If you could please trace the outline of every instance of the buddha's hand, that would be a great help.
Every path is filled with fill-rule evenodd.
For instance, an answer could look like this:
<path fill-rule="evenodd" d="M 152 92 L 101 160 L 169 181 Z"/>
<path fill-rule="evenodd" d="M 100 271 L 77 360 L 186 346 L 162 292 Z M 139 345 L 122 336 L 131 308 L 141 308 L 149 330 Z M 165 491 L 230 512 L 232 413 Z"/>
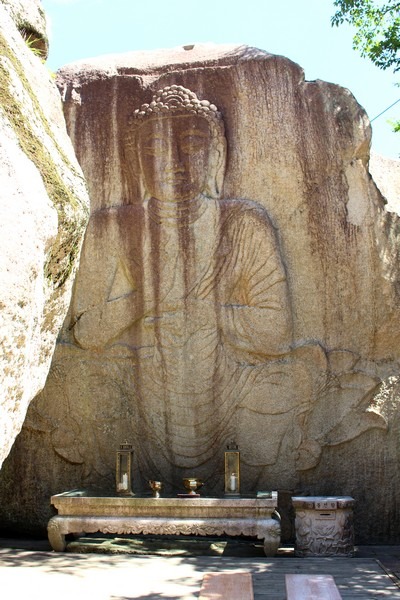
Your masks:
<path fill-rule="evenodd" d="M 89 307 L 75 317 L 75 321 L 73 325 L 73 331 L 76 342 L 84 349 L 100 349 L 117 340 L 120 335 L 132 324 L 140 317 L 137 302 L 137 297 L 135 291 L 125 296 L 93 306 Z"/>

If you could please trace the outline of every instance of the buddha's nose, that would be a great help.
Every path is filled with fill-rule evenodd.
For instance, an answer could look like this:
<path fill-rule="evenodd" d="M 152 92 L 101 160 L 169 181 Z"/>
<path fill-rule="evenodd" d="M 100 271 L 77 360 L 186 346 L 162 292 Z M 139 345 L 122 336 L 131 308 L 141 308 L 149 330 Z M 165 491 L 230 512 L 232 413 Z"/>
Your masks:
<path fill-rule="evenodd" d="M 179 144 L 175 143 L 171 143 L 169 147 L 169 151 L 168 162 L 169 163 L 168 170 L 177 173 L 186 171 L 183 163 L 181 154 Z"/>

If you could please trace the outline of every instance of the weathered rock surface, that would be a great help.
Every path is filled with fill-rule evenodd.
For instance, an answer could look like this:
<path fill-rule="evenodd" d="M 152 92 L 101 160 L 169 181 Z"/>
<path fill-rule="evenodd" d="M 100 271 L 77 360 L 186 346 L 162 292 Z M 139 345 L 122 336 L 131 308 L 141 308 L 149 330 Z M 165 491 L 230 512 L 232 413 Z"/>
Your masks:
<path fill-rule="evenodd" d="M 386 157 L 375 153 L 371 153 L 369 168 L 374 180 L 387 202 L 386 210 L 390 212 L 395 212 L 400 215 L 400 160 Z"/>
<path fill-rule="evenodd" d="M 24 421 L 29 402 L 43 388 L 49 369 L 57 336 L 67 311 L 71 293 L 72 277 L 75 271 L 88 214 L 88 197 L 82 174 L 66 132 L 62 109 L 57 89 L 47 69 L 27 45 L 20 32 L 21 27 L 35 31 L 38 37 L 45 39 L 45 22 L 39 2 L 0 2 L 0 270 L 0 466 L 7 455 Z"/>
<path fill-rule="evenodd" d="M 47 57 L 48 51 L 48 41 L 45 14 L 40 0 L 0 0 L 4 8 L 9 14 L 17 28 L 25 40 L 28 40 L 30 47 L 41 51 L 43 58 Z"/>
<path fill-rule="evenodd" d="M 163 480 L 165 493 L 182 491 L 182 476 L 203 477 L 208 495 L 223 491 L 223 452 L 227 443 L 234 438 L 242 450 L 242 492 L 270 489 L 309 495 L 349 495 L 357 499 L 356 532 L 360 540 L 392 540 L 398 537 L 399 335 L 399 218 L 388 210 L 368 171 L 370 129 L 367 117 L 348 90 L 321 81 L 305 82 L 301 67 L 287 59 L 246 47 L 196 46 L 165 51 L 105 57 L 73 64 L 62 69 L 57 80 L 64 100 L 68 129 L 88 183 L 92 200 L 91 215 L 69 315 L 65 322 L 46 387 L 30 408 L 25 425 L 2 476 L 1 498 L 11 521 L 44 526 L 49 494 L 84 485 L 113 491 L 115 448 L 127 438 L 135 448 L 135 491 L 147 490 L 147 479 Z M 12 475 L 17 465 L 24 485 L 20 487 Z"/>

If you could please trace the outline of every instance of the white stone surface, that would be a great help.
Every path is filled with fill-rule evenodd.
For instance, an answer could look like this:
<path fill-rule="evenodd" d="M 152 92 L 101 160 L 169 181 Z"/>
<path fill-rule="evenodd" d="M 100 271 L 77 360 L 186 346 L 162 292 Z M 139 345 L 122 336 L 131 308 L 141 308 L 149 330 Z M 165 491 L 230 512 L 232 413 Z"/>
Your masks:
<path fill-rule="evenodd" d="M 42 5 L 40 0 L 1 0 L 1 3 L 9 13 L 17 27 L 20 28 L 28 24 L 31 30 L 39 34 L 45 38 L 47 37 L 46 24 L 46 20 Z"/>
<path fill-rule="evenodd" d="M 370 172 L 373 177 L 376 184 L 387 201 L 387 210 L 400 214 L 400 159 L 393 159 L 375 153 L 371 153 L 369 168 Z"/>
<path fill-rule="evenodd" d="M 0 65 L 1 84 L 3 91 L 0 97 L 0 388 L 0 466 L 7 455 L 23 423 L 29 403 L 44 386 L 58 333 L 68 307 L 73 277 L 86 221 L 88 198 L 84 181 L 65 128 L 58 92 L 44 64 L 27 46 L 16 26 L 24 15 L 25 23 L 32 19 L 32 27 L 40 30 L 45 24 L 38 2 L 8 3 L 0 2 L 0 39 L 2 46 Z"/>

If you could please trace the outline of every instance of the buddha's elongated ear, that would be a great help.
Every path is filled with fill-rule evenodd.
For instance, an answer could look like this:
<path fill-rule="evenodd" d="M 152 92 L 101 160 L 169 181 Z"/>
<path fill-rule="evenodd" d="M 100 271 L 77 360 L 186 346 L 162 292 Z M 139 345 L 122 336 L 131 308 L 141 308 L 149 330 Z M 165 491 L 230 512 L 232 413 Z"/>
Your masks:
<path fill-rule="evenodd" d="M 206 196 L 213 198 L 219 198 L 222 192 L 224 180 L 226 164 L 227 144 L 225 136 L 218 132 L 218 134 L 213 137 L 210 150 L 209 166 L 209 170 L 207 179 L 205 192 Z"/>
<path fill-rule="evenodd" d="M 216 157 L 217 163 L 216 167 L 215 180 L 216 194 L 218 198 L 221 195 L 224 181 L 226 165 L 227 151 L 227 141 L 225 137 L 220 137 L 216 146 Z"/>

